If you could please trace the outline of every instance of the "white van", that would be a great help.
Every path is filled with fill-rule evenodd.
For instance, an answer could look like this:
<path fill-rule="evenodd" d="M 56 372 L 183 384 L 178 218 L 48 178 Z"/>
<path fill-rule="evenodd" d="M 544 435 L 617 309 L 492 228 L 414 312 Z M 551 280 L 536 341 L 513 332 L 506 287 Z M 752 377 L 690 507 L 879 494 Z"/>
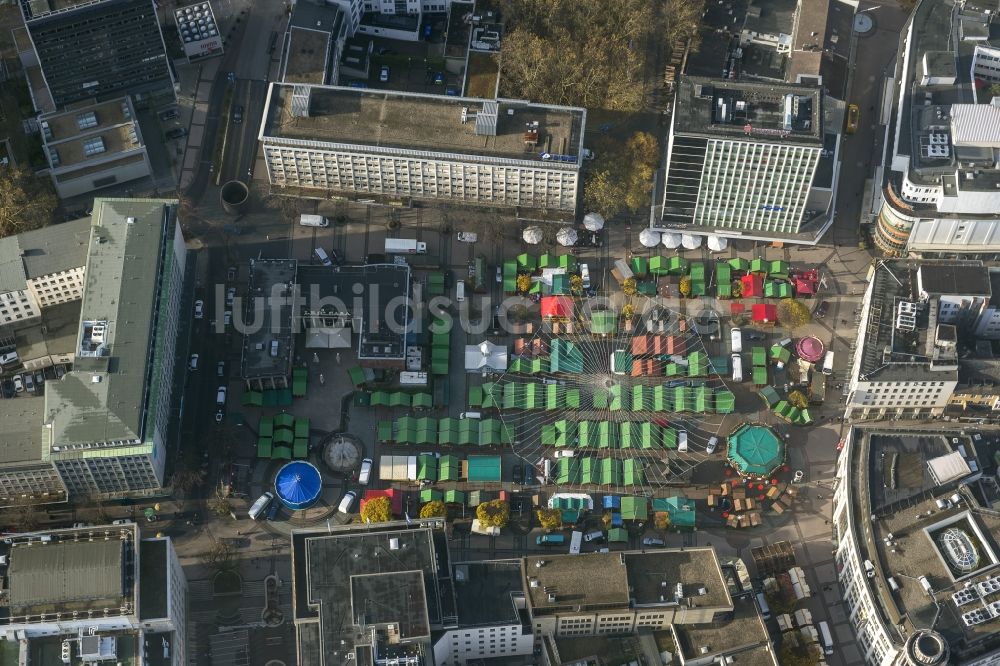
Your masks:
<path fill-rule="evenodd" d="M 362 461 L 358 479 L 358 483 L 361 485 L 367 485 L 370 479 L 373 462 L 371 459 L 367 458 Z"/>
<path fill-rule="evenodd" d="M 464 280 L 457 280 L 456 283 L 456 302 L 464 302 L 465 298 L 465 284 Z"/>
<path fill-rule="evenodd" d="M 329 227 L 329 220 L 323 216 L 310 214 L 302 214 L 299 222 L 301 226 L 318 227 Z"/>
<path fill-rule="evenodd" d="M 348 491 L 341 500 L 338 507 L 338 511 L 345 514 L 350 512 L 356 497 L 355 491 Z"/>
<path fill-rule="evenodd" d="M 227 386 L 219 386 L 217 390 L 217 405 L 220 406 L 225 405 L 227 396 Z"/>
<path fill-rule="evenodd" d="M 737 354 L 742 352 L 742 333 L 740 328 L 736 327 L 731 330 L 732 353 Z"/>
<path fill-rule="evenodd" d="M 482 413 L 475 411 L 468 411 L 460 413 L 460 419 L 482 419 Z"/>
<path fill-rule="evenodd" d="M 826 655 L 832 655 L 834 651 L 833 648 L 834 645 L 831 632 L 826 621 L 821 621 L 818 625 L 819 628 L 821 641 Z"/>
<path fill-rule="evenodd" d="M 327 254 L 323 248 L 316 247 L 314 251 L 317 257 L 319 258 L 323 265 L 327 267 L 332 266 L 332 261 Z"/>
<path fill-rule="evenodd" d="M 257 499 L 251 507 L 248 512 L 249 517 L 253 520 L 257 520 L 266 510 L 275 497 L 270 491 L 266 492 Z"/>
<path fill-rule="evenodd" d="M 822 369 L 822 373 L 826 375 L 832 375 L 833 371 L 834 356 L 834 352 L 832 351 L 827 351 L 824 360 L 823 368 Z"/>
<path fill-rule="evenodd" d="M 731 355 L 732 367 L 732 380 L 735 382 L 742 382 L 743 378 L 742 359 L 740 353 L 734 353 Z"/>
<path fill-rule="evenodd" d="M 685 429 L 678 432 L 678 452 L 688 452 L 688 435 Z"/>

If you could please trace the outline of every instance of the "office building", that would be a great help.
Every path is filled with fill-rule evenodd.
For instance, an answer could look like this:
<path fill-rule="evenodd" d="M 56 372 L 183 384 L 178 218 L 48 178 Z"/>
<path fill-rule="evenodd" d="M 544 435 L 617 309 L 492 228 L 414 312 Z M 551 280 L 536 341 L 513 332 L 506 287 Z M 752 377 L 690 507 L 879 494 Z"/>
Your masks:
<path fill-rule="evenodd" d="M 58 224 L 0 239 L 0 324 L 16 330 L 36 323 L 44 308 L 80 299 L 82 294 L 84 269 L 91 225 L 90 218 L 81 218 L 74 221 Z"/>
<path fill-rule="evenodd" d="M 887 128 L 887 148 L 883 167 L 875 172 L 881 193 L 873 241 L 886 256 L 898 256 L 994 258 L 1000 255 L 1000 171 L 996 154 L 1000 147 L 1000 109 L 988 92 L 990 82 L 995 80 L 995 50 L 985 39 L 994 28 L 997 4 L 969 2 L 924 0 L 918 3 L 906 28 L 895 74 L 896 82 L 891 120 Z"/>
<path fill-rule="evenodd" d="M 124 94 L 174 97 L 173 78 L 153 0 L 19 0 L 21 11 L 49 93 L 56 109 L 92 98 L 103 101 L 120 97 Z"/>
<path fill-rule="evenodd" d="M 660 549 L 650 552 L 593 553 L 583 557 L 559 554 L 514 559 L 451 563 L 443 520 L 406 520 L 374 526 L 358 525 L 294 531 L 292 535 L 294 608 L 299 663 L 303 666 L 339 664 L 353 660 L 361 666 L 394 662 L 406 666 L 462 666 L 483 660 L 533 656 L 543 665 L 564 663 L 559 651 L 579 639 L 596 636 L 626 636 L 641 632 L 667 632 L 685 664 L 730 663 L 727 659 L 754 666 L 777 665 L 766 629 L 750 599 L 733 599 L 712 548 Z"/>
<path fill-rule="evenodd" d="M 297 2 L 294 7 L 284 35 L 281 68 L 281 82 L 292 83 L 324 85 L 338 83 L 340 60 L 350 31 L 349 16 L 341 5 L 306 2 Z M 370 40 L 366 40 L 365 57 L 371 48 Z M 367 78 L 367 70 L 362 74 Z"/>
<path fill-rule="evenodd" d="M 59 198 L 68 198 L 152 175 L 152 167 L 130 99 L 124 97 L 106 102 L 74 107 L 73 111 L 42 115 L 39 119 L 44 149 L 49 165 L 49 173 Z"/>
<path fill-rule="evenodd" d="M 176 404 L 172 389 L 177 358 L 178 323 L 187 250 L 176 217 L 176 202 L 147 199 L 95 199 L 88 247 L 83 292 L 72 371 L 58 381 L 48 382 L 45 387 L 41 458 L 55 467 L 71 495 L 139 493 L 161 487 L 163 480 L 168 421 Z"/>
<path fill-rule="evenodd" d="M 853 420 L 930 418 L 942 415 L 958 382 L 957 326 L 958 309 L 951 308 L 962 294 L 976 295 L 989 288 L 988 275 L 980 269 L 947 263 L 878 262 L 865 293 L 853 358 L 849 366 L 849 387 L 845 417 Z M 922 290 L 924 286 L 937 292 L 932 294 Z"/>
<path fill-rule="evenodd" d="M 533 104 L 515 100 L 486 100 L 347 88 L 272 83 L 259 136 L 272 188 L 302 195 L 322 197 L 345 193 L 357 198 L 402 201 L 425 199 L 546 210 L 567 215 L 575 214 L 579 183 L 586 113 L 584 109 Z"/>
<path fill-rule="evenodd" d="M 6 663 L 153 663 L 176 666 L 188 663 L 185 648 L 187 583 L 170 538 L 140 539 L 138 525 L 130 523 L 9 536 L 1 547 L 5 561 L 5 593 L 0 603 L 0 651 Z"/>
<path fill-rule="evenodd" d="M 817 86 L 742 82 L 685 77 L 677 85 L 667 151 L 667 166 L 661 216 L 651 222 L 654 229 L 698 235 L 717 235 L 815 244 L 829 223 L 828 210 L 832 195 L 833 154 L 824 147 L 823 94 Z M 818 179 L 827 187 L 825 193 L 812 192 Z"/>
<path fill-rule="evenodd" d="M 980 503 L 979 497 L 996 495 L 996 483 L 982 472 L 980 456 L 994 432 L 971 432 L 938 428 L 904 430 L 853 426 L 848 432 L 838 461 L 833 516 L 836 543 L 835 560 L 847 616 L 857 636 L 857 646 L 865 662 L 873 666 L 983 666 L 1000 664 L 1000 562 L 995 537 L 1000 531 L 999 514 Z"/>

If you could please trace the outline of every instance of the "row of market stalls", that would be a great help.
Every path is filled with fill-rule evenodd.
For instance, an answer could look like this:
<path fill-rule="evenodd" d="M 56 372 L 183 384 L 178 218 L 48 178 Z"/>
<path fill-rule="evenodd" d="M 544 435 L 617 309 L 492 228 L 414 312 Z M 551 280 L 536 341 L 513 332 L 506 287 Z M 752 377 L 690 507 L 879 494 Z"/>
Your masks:
<path fill-rule="evenodd" d="M 377 440 L 382 443 L 411 444 L 423 445 L 428 444 L 470 446 L 496 446 L 513 443 L 513 430 L 499 419 L 491 418 L 481 420 L 477 419 L 466 419 L 419 417 L 404 416 L 394 421 L 384 420 L 377 423 Z"/>
<path fill-rule="evenodd" d="M 502 460 L 500 455 L 470 455 L 465 458 L 449 454 L 438 456 L 432 453 L 423 453 L 416 455 L 384 455 L 380 457 L 379 478 L 385 481 L 412 482 L 454 482 L 465 481 L 473 483 L 500 483 L 502 473 Z"/>
<path fill-rule="evenodd" d="M 628 534 L 624 529 L 616 536 L 614 530 L 623 528 L 627 522 L 643 522 L 650 519 L 650 515 L 662 512 L 669 514 L 669 523 L 672 527 L 680 529 L 693 529 L 698 521 L 695 502 L 680 494 L 663 498 L 650 498 L 639 496 L 608 494 L 601 496 L 596 503 L 592 495 L 580 493 L 559 493 L 551 495 L 547 502 L 548 508 L 560 510 L 563 524 L 567 526 L 575 525 L 589 513 L 597 511 L 609 514 L 609 526 L 608 541 L 628 541 Z"/>
<path fill-rule="evenodd" d="M 678 432 L 672 428 L 648 421 L 637 422 L 581 421 L 561 419 L 541 427 L 541 445 L 559 448 L 563 447 L 582 449 L 592 448 L 603 449 L 678 449 Z"/>
<path fill-rule="evenodd" d="M 638 412 L 685 412 L 731 414 L 735 407 L 735 395 L 725 387 L 715 387 L 704 384 L 695 386 L 635 385 L 630 387 L 616 384 L 606 388 L 596 387 L 585 390 L 556 384 L 505 381 L 501 383 L 487 382 L 480 387 L 471 387 L 469 397 L 469 407 L 484 409 L 556 410 L 588 408 Z"/>

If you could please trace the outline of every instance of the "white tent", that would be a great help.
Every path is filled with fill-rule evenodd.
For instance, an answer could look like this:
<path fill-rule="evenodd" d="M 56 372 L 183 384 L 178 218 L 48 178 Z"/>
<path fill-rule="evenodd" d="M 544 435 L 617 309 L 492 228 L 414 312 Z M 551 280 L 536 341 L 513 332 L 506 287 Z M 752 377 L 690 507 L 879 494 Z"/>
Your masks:
<path fill-rule="evenodd" d="M 556 239 L 559 244 L 565 247 L 570 247 L 576 244 L 578 237 L 577 231 L 571 227 L 561 227 L 556 235 Z"/>
<path fill-rule="evenodd" d="M 601 230 L 605 224 L 605 220 L 600 214 L 591 212 L 586 214 L 583 220 L 583 225 L 588 231 L 595 232 Z"/>
<path fill-rule="evenodd" d="M 681 234 L 670 232 L 662 232 L 662 242 L 665 247 L 669 249 L 675 249 L 680 246 L 682 238 Z"/>
<path fill-rule="evenodd" d="M 720 252 L 726 250 L 728 246 L 728 239 L 722 236 L 710 235 L 708 238 L 707 243 L 708 247 L 711 252 Z"/>
<path fill-rule="evenodd" d="M 541 242 L 544 235 L 542 229 L 537 226 L 530 226 L 525 228 L 522 235 L 524 242 L 531 245 L 535 245 Z"/>
<path fill-rule="evenodd" d="M 688 234 L 683 234 L 682 237 L 681 244 L 684 249 L 693 250 L 701 247 L 702 237 L 698 235 Z"/>
<path fill-rule="evenodd" d="M 644 228 L 639 235 L 639 242 L 645 247 L 649 248 L 656 247 L 661 241 L 661 233 L 649 228 Z"/>

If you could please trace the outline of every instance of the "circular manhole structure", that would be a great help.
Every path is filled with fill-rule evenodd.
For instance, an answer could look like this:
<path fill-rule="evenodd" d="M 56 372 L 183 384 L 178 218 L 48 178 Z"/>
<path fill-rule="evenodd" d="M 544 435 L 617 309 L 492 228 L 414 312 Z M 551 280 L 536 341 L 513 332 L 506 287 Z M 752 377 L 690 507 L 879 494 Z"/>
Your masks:
<path fill-rule="evenodd" d="M 223 208 L 228 213 L 234 215 L 244 212 L 249 198 L 249 190 L 246 184 L 238 180 L 233 180 L 224 183 L 220 191 L 220 197 Z"/>

